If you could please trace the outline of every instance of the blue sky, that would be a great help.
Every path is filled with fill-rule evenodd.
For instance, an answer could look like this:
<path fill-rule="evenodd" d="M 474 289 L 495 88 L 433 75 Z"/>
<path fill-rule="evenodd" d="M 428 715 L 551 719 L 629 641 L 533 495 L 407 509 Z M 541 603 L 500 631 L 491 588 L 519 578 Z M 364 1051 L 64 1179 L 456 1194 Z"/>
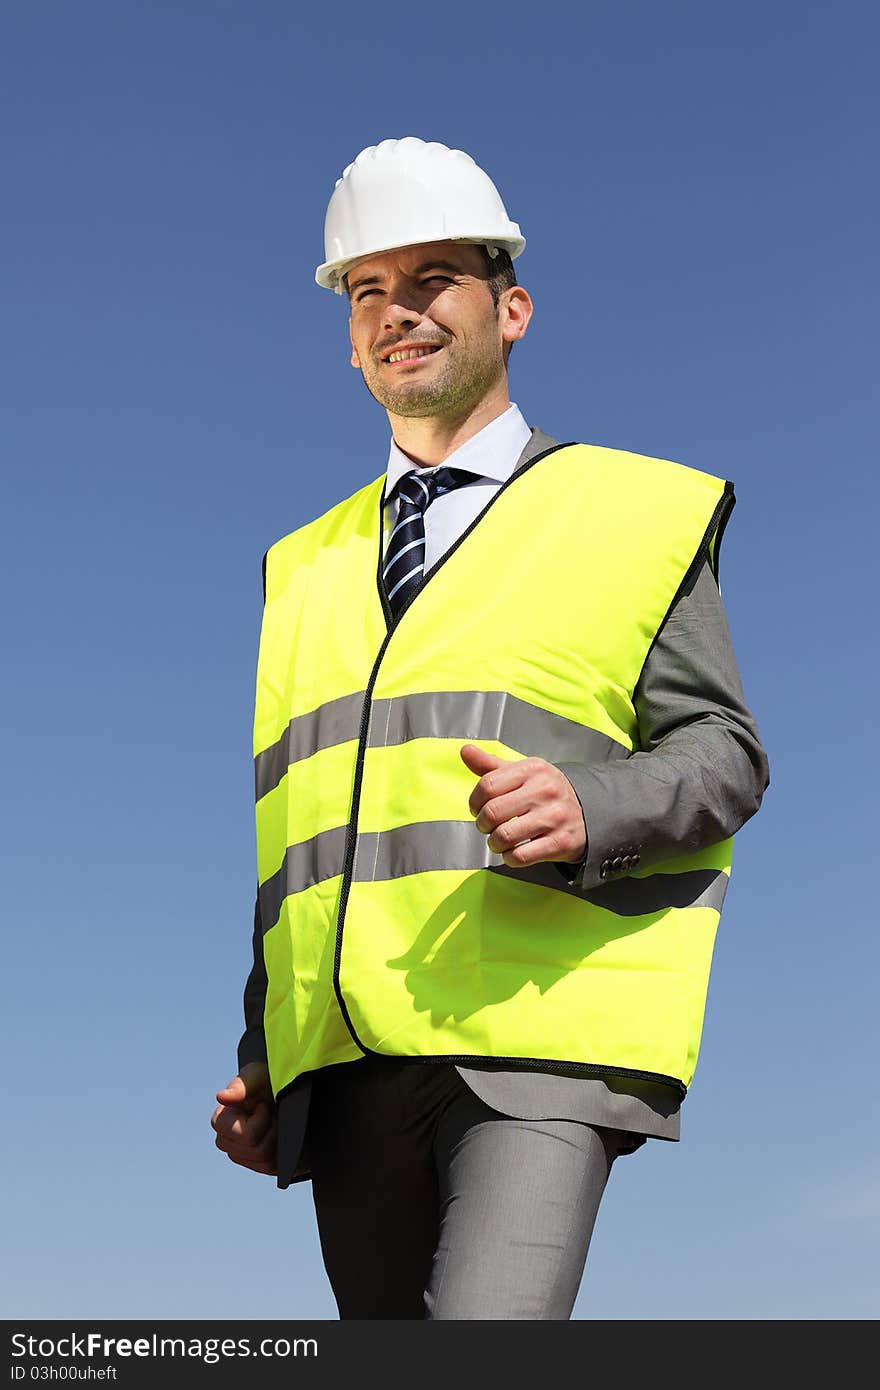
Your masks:
<path fill-rule="evenodd" d="M 263 550 L 385 469 L 389 422 L 348 364 L 345 301 L 315 286 L 326 203 L 343 168 L 364 146 L 410 133 L 466 149 L 490 172 L 529 243 L 516 268 L 537 312 L 511 363 L 511 395 L 528 419 L 553 434 L 675 459 L 734 480 L 739 499 L 722 550 L 722 586 L 745 688 L 770 757 L 772 782 L 759 815 L 741 831 L 715 957 L 702 1052 L 677 1145 L 654 1143 L 617 1165 L 604 1201 L 575 1315 L 579 1319 L 870 1318 L 880 1219 L 876 1155 L 876 908 L 863 883 L 876 854 L 875 617 L 877 272 L 876 9 L 870 5 L 640 3 L 579 5 L 307 8 L 276 0 L 43 3 L 8 10 L 0 59 L 2 348 L 5 850 L 7 1080 L 5 1316 L 26 1318 L 334 1317 L 307 1184 L 283 1192 L 218 1155 L 208 1123 L 215 1090 L 233 1074 L 250 940 L 254 871 L 250 728 Z"/>

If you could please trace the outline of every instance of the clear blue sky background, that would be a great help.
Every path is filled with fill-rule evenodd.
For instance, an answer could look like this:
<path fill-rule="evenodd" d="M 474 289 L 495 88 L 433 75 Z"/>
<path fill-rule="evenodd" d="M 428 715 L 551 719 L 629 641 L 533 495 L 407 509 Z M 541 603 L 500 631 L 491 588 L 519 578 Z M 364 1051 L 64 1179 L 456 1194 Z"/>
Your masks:
<path fill-rule="evenodd" d="M 876 1089 L 877 906 L 870 884 L 877 821 L 875 560 L 877 319 L 876 6 L 666 3 L 305 7 L 277 0 L 36 3 L 6 7 L 2 40 L 2 371 L 6 1041 L 4 1315 L 31 1318 L 336 1317 L 320 1257 L 308 1184 L 284 1193 L 217 1154 L 209 1126 L 214 1091 L 233 1074 L 250 940 L 254 871 L 250 729 L 263 550 L 384 470 L 389 423 L 347 362 L 346 302 L 314 286 L 327 200 L 343 168 L 365 145 L 410 133 L 466 149 L 490 172 L 529 243 L 516 268 L 537 305 L 531 329 L 511 360 L 511 393 L 529 420 L 553 434 L 673 458 L 734 480 L 739 500 L 723 544 L 722 585 L 746 692 L 770 755 L 772 782 L 760 814 L 741 831 L 717 949 L 700 1065 L 684 1111 L 682 1144 L 653 1143 L 614 1170 L 575 1313 L 579 1319 L 865 1318 L 878 1312 L 871 1286 L 880 1232 Z"/>

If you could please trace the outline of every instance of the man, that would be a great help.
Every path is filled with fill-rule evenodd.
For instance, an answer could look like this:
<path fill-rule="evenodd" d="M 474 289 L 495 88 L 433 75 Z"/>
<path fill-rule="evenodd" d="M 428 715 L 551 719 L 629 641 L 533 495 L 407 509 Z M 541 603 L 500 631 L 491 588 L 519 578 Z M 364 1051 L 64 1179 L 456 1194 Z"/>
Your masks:
<path fill-rule="evenodd" d="M 732 834 L 756 811 L 769 780 L 766 758 L 741 689 L 717 582 L 720 539 L 734 502 L 731 483 L 676 464 L 554 439 L 527 425 L 508 393 L 507 356 L 528 329 L 533 302 L 512 271 L 525 242 L 486 174 L 465 153 L 409 137 L 365 149 L 345 171 L 329 204 L 318 284 L 349 296 L 352 361 L 393 430 L 386 473 L 268 551 L 255 723 L 259 888 L 238 1075 L 217 1096 L 216 1143 L 235 1162 L 288 1183 L 311 1178 L 325 1265 L 343 1318 L 568 1319 L 613 1160 L 654 1138 L 679 1139 L 679 1110 L 696 1061 L 714 933 L 730 871 Z"/>

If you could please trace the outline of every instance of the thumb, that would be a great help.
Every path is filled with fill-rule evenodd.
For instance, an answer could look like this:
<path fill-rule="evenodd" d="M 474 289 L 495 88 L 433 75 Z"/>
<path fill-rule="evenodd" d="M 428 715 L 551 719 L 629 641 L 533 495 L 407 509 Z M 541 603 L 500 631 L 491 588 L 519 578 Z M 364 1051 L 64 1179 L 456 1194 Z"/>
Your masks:
<path fill-rule="evenodd" d="M 471 743 L 466 743 L 460 750 L 460 755 L 468 768 L 480 776 L 503 764 L 505 760 Z"/>
<path fill-rule="evenodd" d="M 237 1075 L 229 1082 L 225 1088 L 221 1088 L 215 1095 L 220 1104 L 226 1105 L 239 1104 L 246 1098 L 247 1091 L 244 1081 L 241 1076 Z"/>
<path fill-rule="evenodd" d="M 264 1062 L 252 1061 L 244 1064 L 239 1072 L 217 1096 L 221 1104 L 244 1104 L 251 1107 L 261 1100 L 272 1102 L 273 1095 L 268 1065 Z"/>

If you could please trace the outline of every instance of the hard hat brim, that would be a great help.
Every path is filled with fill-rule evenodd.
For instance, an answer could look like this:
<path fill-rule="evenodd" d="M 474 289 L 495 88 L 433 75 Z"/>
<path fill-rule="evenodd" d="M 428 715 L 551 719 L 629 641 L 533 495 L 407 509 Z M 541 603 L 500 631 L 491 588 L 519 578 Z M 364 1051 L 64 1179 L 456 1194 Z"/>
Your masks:
<path fill-rule="evenodd" d="M 316 268 L 315 281 L 320 287 L 334 290 L 338 295 L 345 292 L 342 283 L 343 277 L 356 262 L 368 256 L 423 243 L 397 243 L 373 247 L 360 253 L 356 256 L 323 263 Z M 469 235 L 470 236 L 444 237 L 437 239 L 453 242 L 493 246 L 507 251 L 512 260 L 519 256 L 525 248 L 526 240 L 523 236 L 508 237 Z"/>

